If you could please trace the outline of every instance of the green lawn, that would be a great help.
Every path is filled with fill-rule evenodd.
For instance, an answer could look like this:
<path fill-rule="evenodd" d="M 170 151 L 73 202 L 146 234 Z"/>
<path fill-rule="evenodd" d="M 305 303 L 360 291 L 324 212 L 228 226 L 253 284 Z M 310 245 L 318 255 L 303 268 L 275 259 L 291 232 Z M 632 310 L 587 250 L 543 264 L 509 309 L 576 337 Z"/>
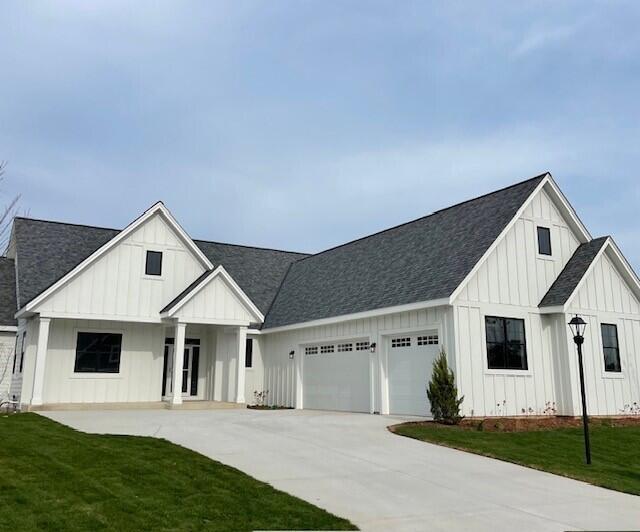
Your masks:
<path fill-rule="evenodd" d="M 208 530 L 233 531 L 263 529 L 355 530 L 350 523 L 310 504 L 280 491 L 241 472 L 167 441 L 148 437 L 109 436 L 91 435 L 78 432 L 35 414 L 19 414 L 0 418 L 0 530 L 34 530 L 39 529 L 73 531 L 82 530 Z"/>
<path fill-rule="evenodd" d="M 607 488 L 640 495 L 640 426 L 616 427 L 599 424 L 591 427 L 592 466 L 584 465 L 583 428 L 573 428 L 519 432 L 489 432 L 430 424 L 405 424 L 392 427 L 392 432 L 405 436 L 472 452 L 581 480 Z"/>

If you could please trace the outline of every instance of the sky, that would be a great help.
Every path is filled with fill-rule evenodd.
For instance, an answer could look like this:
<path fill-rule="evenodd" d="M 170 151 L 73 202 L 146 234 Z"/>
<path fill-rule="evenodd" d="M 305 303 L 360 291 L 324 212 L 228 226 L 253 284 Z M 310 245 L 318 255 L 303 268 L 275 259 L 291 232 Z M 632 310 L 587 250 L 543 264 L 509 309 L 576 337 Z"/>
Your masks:
<path fill-rule="evenodd" d="M 0 6 L 0 158 L 7 161 L 1 201 L 22 193 L 20 207 L 32 217 L 119 228 L 162 199 L 191 237 L 314 253 L 550 170 L 594 237 L 611 233 L 636 270 L 640 272 L 640 106 L 640 1 L 456 2 L 347 0 L 195 1 L 4 1 Z"/>

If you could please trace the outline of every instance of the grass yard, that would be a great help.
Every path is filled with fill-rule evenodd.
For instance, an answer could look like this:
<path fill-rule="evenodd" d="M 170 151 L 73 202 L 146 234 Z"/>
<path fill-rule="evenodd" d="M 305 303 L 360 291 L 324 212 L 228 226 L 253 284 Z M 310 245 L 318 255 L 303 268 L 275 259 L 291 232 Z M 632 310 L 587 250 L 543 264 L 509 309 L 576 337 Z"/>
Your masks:
<path fill-rule="evenodd" d="M 633 494 L 640 495 L 640 426 L 614 426 L 606 422 L 596 422 L 591 427 L 592 466 L 584 465 L 583 428 L 567 428 L 518 432 L 487 432 L 466 428 L 446 426 L 433 423 L 408 423 L 394 426 L 389 429 L 396 434 L 472 452 L 577 479 L 608 488 Z"/>
<path fill-rule="evenodd" d="M 189 530 L 234 531 L 264 529 L 355 530 L 352 524 L 310 504 L 280 491 L 241 472 L 167 441 L 148 437 L 108 436 L 84 434 L 35 414 L 0 415 L 0 530 L 34 530 L 39 529 L 73 531 L 84 530 L 160 530 L 183 531 Z"/>

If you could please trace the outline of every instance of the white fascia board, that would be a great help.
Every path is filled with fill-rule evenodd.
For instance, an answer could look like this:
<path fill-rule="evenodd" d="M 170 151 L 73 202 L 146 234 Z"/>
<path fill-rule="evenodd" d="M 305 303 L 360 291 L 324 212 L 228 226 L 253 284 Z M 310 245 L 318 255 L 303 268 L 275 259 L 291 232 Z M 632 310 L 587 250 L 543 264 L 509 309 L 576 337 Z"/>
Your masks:
<path fill-rule="evenodd" d="M 623 277 L 634 293 L 636 297 L 640 300 L 640 281 L 630 265 L 611 237 L 607 237 L 606 241 L 589 266 L 572 293 L 564 304 L 564 311 L 567 312 L 570 307 L 573 300 L 595 267 L 596 263 L 605 252 L 609 251 L 610 257 L 613 261 L 615 267 L 619 270 Z"/>
<path fill-rule="evenodd" d="M 479 269 L 493 252 L 499 244 L 521 216 L 534 198 L 543 188 L 548 183 L 551 175 L 547 173 L 530 195 L 517 211 L 513 217 L 503 230 L 485 252 L 472 269 L 449 297 L 448 304 L 452 304 L 469 281 L 477 273 Z"/>
<path fill-rule="evenodd" d="M 210 269 L 213 267 L 210 262 L 189 236 L 183 230 L 167 209 L 162 202 L 157 202 L 140 216 L 132 222 L 112 239 L 106 243 L 60 279 L 36 297 L 16 313 L 16 318 L 24 316 L 31 312 L 43 301 L 88 267 L 108 251 L 113 248 L 122 241 L 150 218 L 157 213 L 161 213 L 172 227 L 180 236 L 188 247 L 193 251 L 202 263 L 205 268 Z"/>
<path fill-rule="evenodd" d="M 451 305 L 472 277 L 473 277 L 521 216 L 539 192 L 546 187 L 546 191 L 551 193 L 552 199 L 563 213 L 567 216 L 577 232 L 580 238 L 581 243 L 585 243 L 591 241 L 592 237 L 554 180 L 550 173 L 546 173 L 545 176 L 523 204 L 518 210 L 512 219 L 488 249 L 471 271 L 449 297 Z"/>
<path fill-rule="evenodd" d="M 16 332 L 17 330 L 17 326 L 0 325 L 0 332 Z"/>
<path fill-rule="evenodd" d="M 328 325 L 336 323 L 354 320 L 371 318 L 391 314 L 449 305 L 449 298 L 444 298 L 423 302 L 419 302 L 354 313 L 303 322 L 271 328 L 261 329 L 261 334 L 268 334 L 318 326 Z"/>
<path fill-rule="evenodd" d="M 119 315 L 105 315 L 93 314 L 71 313 L 63 313 L 47 311 L 42 313 L 29 313 L 30 316 L 37 315 L 43 318 L 56 319 L 69 319 L 76 320 L 99 321 L 108 321 L 132 323 L 143 323 L 147 324 L 152 323 L 163 323 L 160 318 Z"/>
<path fill-rule="evenodd" d="M 583 243 L 591 241 L 593 238 L 578 216 L 575 210 L 571 205 L 551 175 L 548 173 L 546 177 L 548 186 L 554 193 L 553 195 L 562 208 L 565 214 L 567 215 L 574 226 L 574 228 L 579 234 L 582 237 Z"/>
<path fill-rule="evenodd" d="M 589 265 L 587 269 L 581 278 L 572 292 L 566 300 L 562 307 L 564 312 L 566 313 L 576 295 L 584 284 L 589 276 L 593 270 L 597 262 L 603 254 L 609 245 L 610 238 L 607 239 Z"/>
<path fill-rule="evenodd" d="M 565 309 L 563 305 L 556 305 L 558 306 L 540 307 L 539 308 L 539 313 L 542 314 L 550 314 L 565 313 Z"/>
<path fill-rule="evenodd" d="M 187 294 L 171 308 L 161 314 L 162 318 L 171 318 L 175 317 L 176 312 L 181 308 L 209 283 L 215 278 L 219 276 L 225 280 L 237 297 L 239 297 L 242 303 L 249 308 L 251 312 L 260 322 L 264 322 L 264 317 L 260 311 L 225 269 L 221 264 L 211 274 L 206 277 Z"/>
<path fill-rule="evenodd" d="M 181 226 L 162 202 L 158 202 L 149 210 L 156 208 L 161 211 L 174 230 L 178 233 L 180 237 L 187 246 L 198 258 L 206 269 L 213 269 L 213 265 L 191 238 Z"/>

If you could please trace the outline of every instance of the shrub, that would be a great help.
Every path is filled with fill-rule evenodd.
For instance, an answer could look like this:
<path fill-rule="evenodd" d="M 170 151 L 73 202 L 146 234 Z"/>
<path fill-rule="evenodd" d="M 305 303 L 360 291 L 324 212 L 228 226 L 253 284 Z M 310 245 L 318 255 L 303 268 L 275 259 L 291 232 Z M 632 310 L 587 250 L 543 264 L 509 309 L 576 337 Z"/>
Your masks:
<path fill-rule="evenodd" d="M 458 398 L 458 391 L 455 385 L 455 380 L 454 375 L 448 366 L 445 350 L 442 350 L 434 362 L 431 380 L 427 387 L 427 395 L 431 405 L 431 410 L 434 420 L 446 424 L 457 424 L 464 418 L 460 414 L 460 406 L 463 401 L 464 397 Z"/>

